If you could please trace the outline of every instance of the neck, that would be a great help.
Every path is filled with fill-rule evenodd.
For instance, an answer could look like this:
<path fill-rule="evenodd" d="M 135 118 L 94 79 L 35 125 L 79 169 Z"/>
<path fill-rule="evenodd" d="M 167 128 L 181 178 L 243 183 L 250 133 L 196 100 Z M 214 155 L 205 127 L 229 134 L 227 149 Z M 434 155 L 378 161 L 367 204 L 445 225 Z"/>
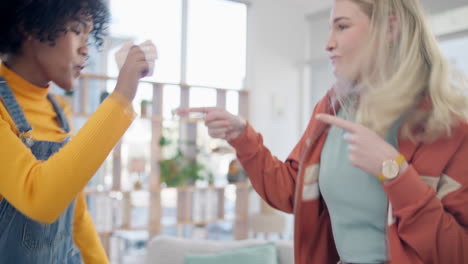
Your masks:
<path fill-rule="evenodd" d="M 23 55 L 18 56 L 12 55 L 7 55 L 4 59 L 5 65 L 11 70 L 20 76 L 25 80 L 36 86 L 45 88 L 48 86 L 49 80 L 45 79 L 45 74 L 41 71 L 34 57 Z"/>

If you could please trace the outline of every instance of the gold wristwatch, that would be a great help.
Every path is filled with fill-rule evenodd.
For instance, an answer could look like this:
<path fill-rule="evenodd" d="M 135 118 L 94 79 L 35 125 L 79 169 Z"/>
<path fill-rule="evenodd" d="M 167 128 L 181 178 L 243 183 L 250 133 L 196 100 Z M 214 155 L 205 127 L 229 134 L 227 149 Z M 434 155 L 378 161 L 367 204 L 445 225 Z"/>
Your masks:
<path fill-rule="evenodd" d="M 400 171 L 401 166 L 405 161 L 405 157 L 401 154 L 392 160 L 387 160 L 382 163 L 382 171 L 377 177 L 381 182 L 385 182 L 385 181 L 393 179 L 397 177 Z"/>

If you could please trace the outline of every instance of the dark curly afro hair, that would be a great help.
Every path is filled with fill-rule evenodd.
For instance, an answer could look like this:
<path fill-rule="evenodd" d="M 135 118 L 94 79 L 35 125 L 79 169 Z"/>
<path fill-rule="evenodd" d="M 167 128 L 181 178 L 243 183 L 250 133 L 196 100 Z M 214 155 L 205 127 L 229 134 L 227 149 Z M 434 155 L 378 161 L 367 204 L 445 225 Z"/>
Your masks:
<path fill-rule="evenodd" d="M 91 33 L 95 44 L 99 47 L 102 45 L 109 20 L 109 11 L 103 0 L 2 0 L 1 6 L 0 23 L 0 54 L 19 54 L 22 43 L 28 36 L 38 39 L 43 42 L 50 42 L 53 46 L 56 38 L 68 31 L 65 27 L 68 23 L 73 21 L 82 22 L 87 19 L 95 26 Z"/>

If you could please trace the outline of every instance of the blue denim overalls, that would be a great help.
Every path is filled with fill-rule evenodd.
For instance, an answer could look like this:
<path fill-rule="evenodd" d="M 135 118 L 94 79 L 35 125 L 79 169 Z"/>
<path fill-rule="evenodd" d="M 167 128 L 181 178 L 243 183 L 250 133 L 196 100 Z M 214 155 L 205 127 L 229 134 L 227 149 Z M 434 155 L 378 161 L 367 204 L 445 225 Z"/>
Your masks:
<path fill-rule="evenodd" d="M 31 263 L 46 264 L 77 264 L 82 263 L 80 252 L 73 242 L 73 228 L 74 200 L 58 219 L 53 224 L 44 224 L 33 220 L 24 215 L 5 199 L 0 200 L 0 264 L 27 264 Z M 68 138 L 61 142 L 41 141 L 35 140 L 27 136 L 28 132 L 32 130 L 13 94 L 3 78 L 0 77 L 0 97 L 14 122 L 16 126 L 22 141 L 32 152 L 35 157 L 39 160 L 46 160 L 68 142 Z M 54 98 L 49 93 L 48 98 L 57 114 L 57 121 L 66 134 L 70 131 L 69 125 L 65 115 L 61 108 Z"/>

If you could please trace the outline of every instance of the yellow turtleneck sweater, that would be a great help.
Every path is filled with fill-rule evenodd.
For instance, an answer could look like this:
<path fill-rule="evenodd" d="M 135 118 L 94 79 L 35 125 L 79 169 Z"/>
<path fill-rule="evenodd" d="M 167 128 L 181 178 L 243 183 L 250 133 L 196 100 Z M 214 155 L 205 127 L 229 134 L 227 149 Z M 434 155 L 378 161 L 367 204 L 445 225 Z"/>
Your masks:
<path fill-rule="evenodd" d="M 46 161 L 38 161 L 27 147 L 19 139 L 15 125 L 4 105 L 0 101 L 0 169 L 0 200 L 4 197 L 16 208 L 27 216 L 40 222 L 53 223 L 64 211 L 73 200 L 77 198 L 74 215 L 73 233 L 75 242 L 81 252 L 85 263 L 109 263 L 86 206 L 85 197 L 82 190 L 134 119 L 135 115 L 130 102 L 115 91 L 104 101 L 79 132 L 58 152 Z M 28 121 L 33 128 L 30 135 L 36 140 L 60 141 L 69 136 L 62 131 L 56 120 L 56 114 L 51 103 L 46 97 L 49 89 L 38 87 L 28 82 L 2 64 L 0 68 L 0 74 L 12 90 Z M 63 100 L 57 97 L 67 116 L 70 116 L 70 109 Z"/>

